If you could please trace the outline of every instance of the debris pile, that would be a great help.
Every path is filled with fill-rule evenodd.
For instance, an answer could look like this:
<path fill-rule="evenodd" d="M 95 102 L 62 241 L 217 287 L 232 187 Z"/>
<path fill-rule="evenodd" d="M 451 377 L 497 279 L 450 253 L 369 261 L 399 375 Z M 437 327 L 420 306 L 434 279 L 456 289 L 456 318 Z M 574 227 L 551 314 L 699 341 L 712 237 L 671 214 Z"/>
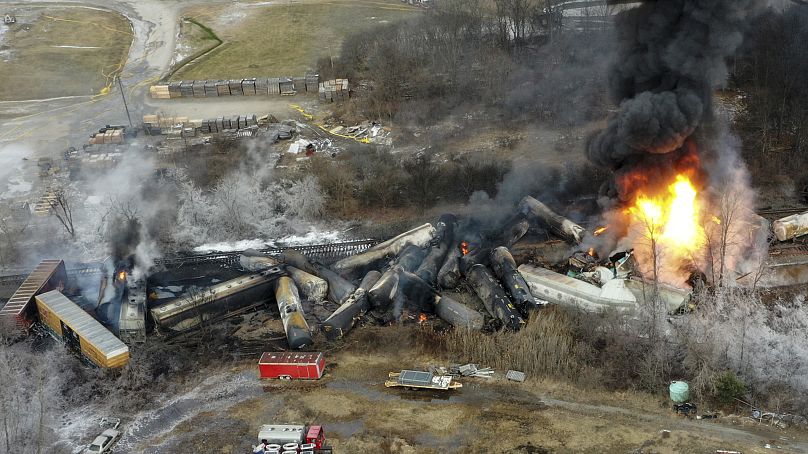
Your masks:
<path fill-rule="evenodd" d="M 487 378 L 492 378 L 494 374 L 494 370 L 491 367 L 481 368 L 476 364 L 468 364 L 464 365 L 451 365 L 449 368 L 449 375 L 457 375 L 466 377 Z"/>
<path fill-rule="evenodd" d="M 338 340 L 346 335 L 359 323 L 383 324 L 423 322 L 436 317 L 453 326 L 476 330 L 497 329 L 520 330 L 532 312 L 539 311 L 549 303 L 566 305 L 585 310 L 613 309 L 634 311 L 645 296 L 644 281 L 634 278 L 631 251 L 615 254 L 605 262 L 579 249 L 586 238 L 592 234 L 577 224 L 557 214 L 533 198 L 525 197 L 515 218 L 493 235 L 482 236 L 479 227 L 469 220 L 460 220 L 452 214 L 442 215 L 437 222 L 424 224 L 361 252 L 327 265 L 288 248 L 276 257 L 243 255 L 241 261 L 245 269 L 256 272 L 266 269 L 279 269 L 291 278 L 282 279 L 285 295 L 297 295 L 317 282 L 318 303 L 313 307 L 326 316 L 306 320 L 302 304 L 288 303 L 289 297 L 277 298 L 282 313 L 292 307 L 303 316 L 293 336 L 287 328 L 290 345 L 309 345 L 314 339 L 303 336 L 309 326 L 318 325 L 328 340 Z M 574 252 L 565 265 L 559 266 L 566 274 L 529 264 L 519 265 L 506 244 L 516 245 L 530 228 L 545 229 L 566 240 Z M 678 309 L 687 299 L 687 291 L 660 286 L 660 293 L 671 311 Z M 478 306 L 461 303 L 447 293 L 470 289 L 480 299 Z M 469 376 L 490 376 L 493 371 L 470 364 L 457 367 L 457 374 Z M 293 146 L 300 147 L 304 144 L 296 142 Z"/>
<path fill-rule="evenodd" d="M 512 370 L 508 370 L 506 373 L 506 379 L 513 381 L 520 382 L 524 382 L 526 377 L 524 372 Z"/>
<path fill-rule="evenodd" d="M 380 123 L 375 121 L 371 122 L 366 121 L 361 124 L 347 127 L 343 126 L 338 126 L 328 129 L 329 133 L 334 135 L 353 139 L 365 143 L 372 143 L 382 145 L 392 145 L 392 138 L 390 137 L 391 129 L 388 127 L 383 127 Z"/>

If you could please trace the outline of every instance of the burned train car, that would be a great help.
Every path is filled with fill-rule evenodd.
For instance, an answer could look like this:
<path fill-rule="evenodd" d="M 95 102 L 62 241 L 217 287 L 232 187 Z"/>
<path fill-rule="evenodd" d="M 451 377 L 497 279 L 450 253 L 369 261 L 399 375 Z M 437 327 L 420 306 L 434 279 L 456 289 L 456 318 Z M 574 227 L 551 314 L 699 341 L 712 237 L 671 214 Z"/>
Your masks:
<path fill-rule="evenodd" d="M 279 268 L 273 267 L 260 272 L 242 276 L 237 278 L 222 282 L 207 288 L 189 291 L 186 295 L 154 306 L 149 311 L 158 329 L 174 331 L 185 331 L 196 327 L 207 320 L 217 318 L 250 306 L 264 304 L 274 299 L 274 282 L 285 273 Z"/>
<path fill-rule="evenodd" d="M 116 335 L 128 343 L 140 343 L 145 342 L 146 332 L 146 298 L 145 283 L 141 280 L 132 279 L 128 270 L 120 266 L 111 276 L 104 276 L 101 281 L 101 285 L 95 311 L 96 317 Z"/>

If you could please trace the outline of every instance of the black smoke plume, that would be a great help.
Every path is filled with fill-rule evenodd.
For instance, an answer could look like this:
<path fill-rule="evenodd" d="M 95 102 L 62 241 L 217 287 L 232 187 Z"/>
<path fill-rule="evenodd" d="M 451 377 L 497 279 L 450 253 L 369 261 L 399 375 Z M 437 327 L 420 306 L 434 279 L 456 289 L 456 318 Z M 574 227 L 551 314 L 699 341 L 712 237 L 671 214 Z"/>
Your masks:
<path fill-rule="evenodd" d="M 742 42 L 744 30 L 761 6 L 761 0 L 661 0 L 646 2 L 617 16 L 618 59 L 611 68 L 609 83 L 611 94 L 619 106 L 619 112 L 610 122 L 607 128 L 592 135 L 587 144 L 587 156 L 595 164 L 617 170 L 632 166 L 650 154 L 663 155 L 679 150 L 701 125 L 712 116 L 712 91 L 727 80 L 726 59 L 731 56 Z"/>

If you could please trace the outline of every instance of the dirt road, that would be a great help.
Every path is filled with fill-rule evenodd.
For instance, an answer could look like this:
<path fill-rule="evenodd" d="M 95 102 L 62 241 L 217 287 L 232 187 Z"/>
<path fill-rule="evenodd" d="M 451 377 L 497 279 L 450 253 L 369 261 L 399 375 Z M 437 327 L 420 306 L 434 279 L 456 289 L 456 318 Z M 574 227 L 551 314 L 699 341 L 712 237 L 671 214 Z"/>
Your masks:
<path fill-rule="evenodd" d="M 223 100 L 195 100 L 191 102 L 150 100 L 147 88 L 167 73 L 173 56 L 181 11 L 203 0 L 119 0 L 115 1 L 95 0 L 43 0 L 36 3 L 81 8 L 90 7 L 114 11 L 123 15 L 132 23 L 134 38 L 121 76 L 133 123 L 137 125 L 142 114 L 161 111 L 179 115 L 209 114 L 221 115 L 249 112 L 287 112 L 290 98 L 238 98 Z M 23 102 L 0 102 L 0 146 L 11 143 L 24 144 L 33 150 L 34 157 L 45 156 L 53 157 L 68 146 L 80 146 L 94 129 L 105 124 L 124 124 L 128 122 L 117 85 L 107 94 L 85 99 L 71 97 Z M 294 98 L 292 102 L 301 103 L 307 100 Z"/>
<path fill-rule="evenodd" d="M 745 453 L 808 452 L 807 435 L 761 426 L 742 419 L 690 420 L 673 415 L 662 398 L 643 394 L 602 392 L 551 381 L 530 380 L 520 384 L 506 381 L 500 376 L 492 380 L 466 378 L 462 389 L 449 394 L 387 389 L 382 385 L 388 371 L 403 367 L 417 368 L 442 362 L 434 356 L 415 353 L 411 346 L 398 344 L 382 347 L 381 351 L 363 346 L 366 337 L 347 349 L 329 354 L 326 378 L 314 383 L 258 381 L 254 361 L 204 367 L 185 379 L 184 392 L 163 395 L 152 407 L 125 418 L 125 432 L 119 446 L 123 452 L 174 453 L 191 444 L 208 452 L 248 452 L 259 426 L 269 422 L 322 423 L 336 452 L 387 452 L 410 453 L 494 452 L 531 453 L 615 452 L 706 453 L 721 449 L 737 450 Z M 96 407 L 71 412 L 71 423 L 64 426 L 62 437 L 77 445 L 84 440 L 77 437 L 92 431 L 82 414 L 104 414 Z M 670 430 L 670 435 L 663 438 L 661 430 Z"/>
<path fill-rule="evenodd" d="M 15 116 L 0 123 L 0 143 L 23 142 L 34 148 L 41 155 L 53 154 L 47 149 L 54 145 L 73 144 L 84 141 L 85 136 L 98 124 L 127 123 L 127 117 L 120 100 L 120 93 L 114 90 L 107 94 L 86 100 L 66 99 L 36 100 L 28 102 L 0 103 L 0 119 Z M 80 1 L 63 0 L 55 1 L 44 0 L 36 3 L 79 8 L 89 7 L 109 10 L 120 13 L 131 22 L 134 34 L 127 61 L 121 75 L 133 116 L 138 116 L 149 83 L 158 79 L 168 67 L 173 52 L 179 11 L 184 2 L 151 0 L 127 1 L 84 0 Z"/>

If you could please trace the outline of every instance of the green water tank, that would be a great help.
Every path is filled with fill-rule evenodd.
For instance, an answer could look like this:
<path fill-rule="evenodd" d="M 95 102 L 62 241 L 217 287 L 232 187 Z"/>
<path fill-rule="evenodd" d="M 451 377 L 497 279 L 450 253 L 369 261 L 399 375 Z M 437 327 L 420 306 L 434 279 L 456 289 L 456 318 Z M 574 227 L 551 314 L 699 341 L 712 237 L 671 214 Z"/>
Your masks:
<path fill-rule="evenodd" d="M 687 382 L 681 381 L 672 381 L 669 387 L 669 391 L 670 399 L 674 402 L 678 403 L 682 403 L 688 401 L 689 397 L 689 386 Z"/>

